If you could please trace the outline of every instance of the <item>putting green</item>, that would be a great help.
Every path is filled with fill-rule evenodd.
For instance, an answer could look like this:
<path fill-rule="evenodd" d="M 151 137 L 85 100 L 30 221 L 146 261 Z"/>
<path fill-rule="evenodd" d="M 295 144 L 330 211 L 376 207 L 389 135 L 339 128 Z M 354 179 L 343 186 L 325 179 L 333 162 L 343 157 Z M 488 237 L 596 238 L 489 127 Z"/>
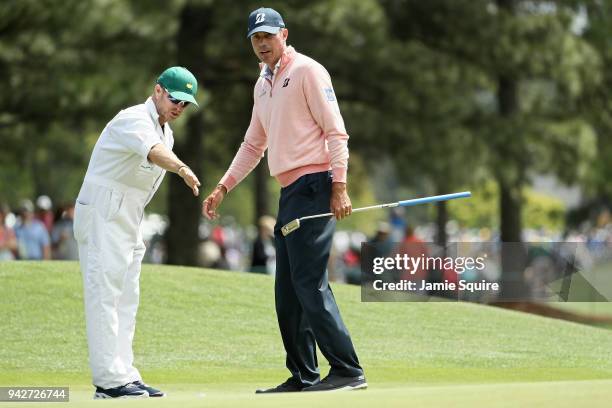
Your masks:
<path fill-rule="evenodd" d="M 170 398 L 154 401 L 128 401 L 132 406 L 149 405 L 187 408 L 201 406 L 336 406 L 349 403 L 353 407 L 376 405 L 387 406 L 607 406 L 612 397 L 612 331 L 480 305 L 464 303 L 361 303 L 359 288 L 346 285 L 333 285 L 335 294 L 366 372 L 371 389 L 348 393 L 254 396 L 254 388 L 275 385 L 286 378 L 282 345 L 274 316 L 273 279 L 260 275 L 179 267 L 145 265 L 141 279 L 141 303 L 135 341 L 136 363 L 148 383 L 165 388 Z M 0 264 L 0 385 L 26 386 L 43 385 L 70 386 L 72 405 L 88 406 L 93 393 L 88 370 L 80 275 L 76 262 L 13 262 Z M 321 365 L 323 376 L 328 367 Z"/>

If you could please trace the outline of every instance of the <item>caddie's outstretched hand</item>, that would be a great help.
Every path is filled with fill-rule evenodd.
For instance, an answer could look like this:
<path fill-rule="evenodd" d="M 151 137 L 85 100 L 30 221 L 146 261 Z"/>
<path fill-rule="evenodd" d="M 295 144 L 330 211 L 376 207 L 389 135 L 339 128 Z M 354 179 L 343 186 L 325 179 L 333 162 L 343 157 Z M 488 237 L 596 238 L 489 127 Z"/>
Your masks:
<path fill-rule="evenodd" d="M 208 219 L 211 220 L 215 219 L 219 217 L 219 215 L 216 210 L 223 200 L 228 190 L 222 185 L 218 185 L 203 202 L 202 214 Z"/>
<path fill-rule="evenodd" d="M 201 184 L 197 177 L 189 167 L 184 166 L 179 169 L 178 175 L 182 177 L 185 183 L 192 189 L 194 196 L 199 196 L 199 188 L 198 188 Z"/>

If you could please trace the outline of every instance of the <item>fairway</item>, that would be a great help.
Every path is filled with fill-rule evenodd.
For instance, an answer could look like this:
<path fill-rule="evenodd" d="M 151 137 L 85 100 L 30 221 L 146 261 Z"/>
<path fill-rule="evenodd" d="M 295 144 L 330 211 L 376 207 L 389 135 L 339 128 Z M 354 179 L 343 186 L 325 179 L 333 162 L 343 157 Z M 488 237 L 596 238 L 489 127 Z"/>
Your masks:
<path fill-rule="evenodd" d="M 609 406 L 612 394 L 612 331 L 485 306 L 465 303 L 361 303 L 359 287 L 335 284 L 334 292 L 351 333 L 370 385 L 369 390 L 346 393 L 276 395 L 254 396 L 255 388 L 275 385 L 288 377 L 274 313 L 273 279 L 268 276 L 180 267 L 144 265 L 141 280 L 141 303 L 135 340 L 136 364 L 148 383 L 162 387 L 169 395 L 167 399 L 117 402 L 131 406 L 197 407 L 223 406 L 283 407 L 340 406 L 458 406 L 462 407 L 523 406 Z M 98 406 L 104 402 L 90 401 L 93 394 L 88 370 L 80 275 L 77 263 L 61 262 L 31 263 L 0 263 L 0 385 L 27 386 L 41 385 L 70 386 L 72 406 Z M 327 374 L 327 367 L 322 364 L 322 375 Z M 12 405 L 0 402 L 0 408 Z"/>

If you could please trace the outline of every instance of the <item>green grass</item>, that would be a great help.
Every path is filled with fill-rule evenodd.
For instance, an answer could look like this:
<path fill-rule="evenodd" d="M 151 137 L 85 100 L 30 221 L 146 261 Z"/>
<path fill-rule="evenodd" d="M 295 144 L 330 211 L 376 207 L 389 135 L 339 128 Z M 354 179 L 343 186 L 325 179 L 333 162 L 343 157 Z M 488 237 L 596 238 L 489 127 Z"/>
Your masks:
<path fill-rule="evenodd" d="M 309 395 L 255 396 L 252 391 L 257 387 L 275 385 L 287 377 L 282 346 L 275 318 L 273 296 L 273 279 L 266 276 L 190 268 L 145 265 L 141 279 L 141 299 L 135 343 L 136 364 L 147 382 L 164 387 L 171 396 L 161 401 L 129 401 L 130 406 L 150 405 L 187 408 L 201 406 L 337 406 L 345 403 L 354 406 L 508 406 L 605 406 L 612 397 L 612 331 L 470 303 L 361 303 L 359 288 L 345 285 L 334 285 L 335 294 L 367 375 L 370 389 L 363 392 Z M 70 386 L 73 405 L 88 406 L 92 393 L 88 368 L 80 275 L 76 263 L 57 262 L 37 263 L 0 263 L 0 385 L 47 385 Z M 322 375 L 327 374 L 327 367 L 322 365 Z"/>

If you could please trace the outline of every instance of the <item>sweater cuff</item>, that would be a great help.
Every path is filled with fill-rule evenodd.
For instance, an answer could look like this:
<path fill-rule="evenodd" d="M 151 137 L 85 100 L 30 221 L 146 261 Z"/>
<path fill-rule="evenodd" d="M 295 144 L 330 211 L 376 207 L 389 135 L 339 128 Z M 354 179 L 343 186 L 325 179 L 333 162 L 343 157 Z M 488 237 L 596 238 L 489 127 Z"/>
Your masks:
<path fill-rule="evenodd" d="M 236 180 L 231 174 L 227 173 L 226 173 L 219 182 L 218 184 L 221 184 L 226 187 L 228 193 L 237 185 Z"/>
<path fill-rule="evenodd" d="M 346 166 L 341 168 L 333 168 L 332 171 L 333 182 L 339 182 L 346 183 L 347 177 L 347 170 Z"/>

